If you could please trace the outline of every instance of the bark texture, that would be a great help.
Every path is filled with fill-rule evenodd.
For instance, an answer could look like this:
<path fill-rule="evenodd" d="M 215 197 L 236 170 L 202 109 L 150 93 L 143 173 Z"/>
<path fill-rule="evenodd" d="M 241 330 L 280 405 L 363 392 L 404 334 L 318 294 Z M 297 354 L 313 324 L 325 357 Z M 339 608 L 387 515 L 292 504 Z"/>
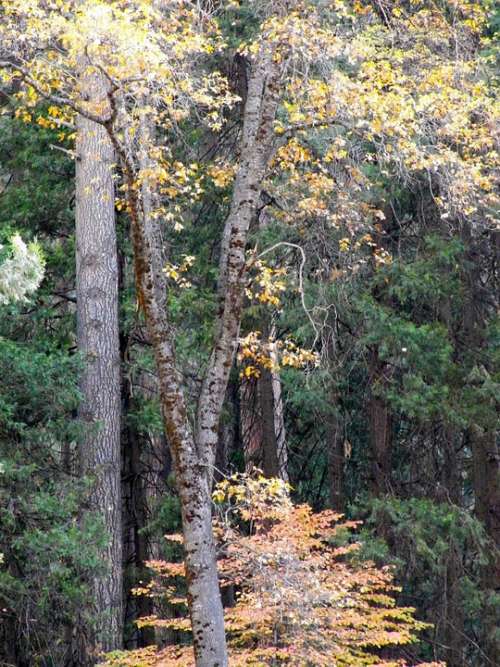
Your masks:
<path fill-rule="evenodd" d="M 271 371 L 263 368 L 261 377 L 259 380 L 263 430 L 262 455 L 262 469 L 266 477 L 279 477 L 280 473 L 280 468 L 278 456 L 278 445 L 275 427 L 275 405 L 273 387 L 273 380 Z"/>
<path fill-rule="evenodd" d="M 500 633 L 498 625 L 498 596 L 500 592 L 500 451 L 497 428 L 498 422 L 495 404 L 490 404 L 487 417 L 483 417 L 482 423 L 474 423 L 469 427 L 468 434 L 472 454 L 473 468 L 472 480 L 474 488 L 475 506 L 475 514 L 483 524 L 490 541 L 490 552 L 488 561 L 482 568 L 482 587 L 486 597 L 484 615 L 484 651 L 490 664 L 500 664 Z M 492 315 L 493 309 L 498 310 L 498 296 L 490 303 L 486 296 L 481 269 L 481 259 L 491 253 L 493 266 L 497 269 L 500 257 L 500 234 L 495 230 L 491 232 L 486 244 L 482 245 L 478 239 L 473 238 L 469 227 L 463 227 L 462 234 L 465 246 L 468 250 L 464 267 L 464 275 L 467 288 L 463 314 L 464 354 L 470 349 L 478 350 L 488 345 L 485 328 L 488 317 Z M 493 373 L 494 369 L 478 365 L 483 372 Z M 497 279 L 498 273 L 493 270 L 493 280 Z"/>
<path fill-rule="evenodd" d="M 239 387 L 240 411 L 240 435 L 245 462 L 245 468 L 246 472 L 251 472 L 254 467 L 261 467 L 261 457 L 263 433 L 262 432 L 262 421 L 260 413 L 260 401 L 257 380 L 254 378 L 242 378 Z"/>
<path fill-rule="evenodd" d="M 118 311 L 118 269 L 115 225 L 113 172 L 114 152 L 105 127 L 79 115 L 77 120 L 76 203 L 76 274 L 78 347 L 84 363 L 81 379 L 82 399 L 78 414 L 84 425 L 85 435 L 81 447 L 81 461 L 82 473 L 95 479 L 91 496 L 91 509 L 102 515 L 105 544 L 100 556 L 104 571 L 93 579 L 96 630 L 93 643 L 95 649 L 110 650 L 122 646 L 122 562 L 120 464 L 120 423 L 121 413 Z M 106 103 L 106 85 L 100 75 L 84 73 L 81 78 L 83 100 L 97 107 Z"/>
<path fill-rule="evenodd" d="M 334 407 L 331 413 L 327 418 L 326 431 L 328 454 L 329 500 L 330 506 L 334 511 L 343 512 L 345 509 L 344 471 L 345 461 L 345 448 L 344 429 L 340 415 Z M 333 396 L 334 405 L 338 405 L 338 396 Z"/>
<path fill-rule="evenodd" d="M 266 477 L 278 477 L 288 482 L 286 435 L 284 421 L 283 405 L 279 372 L 274 370 L 262 369 L 260 379 L 243 379 L 240 385 L 241 429 L 241 438 L 245 459 L 246 469 L 249 473 L 255 466 L 261 469 Z"/>
<path fill-rule="evenodd" d="M 382 495 L 391 491 L 391 481 L 392 429 L 390 409 L 386 401 L 381 394 L 387 382 L 385 364 L 378 358 L 378 353 L 373 351 L 370 367 L 370 394 L 368 407 L 369 429 L 372 452 L 372 474 L 373 490 L 376 495 Z"/>
<path fill-rule="evenodd" d="M 167 288 L 159 223 L 154 213 L 154 184 L 149 182 L 148 173 L 151 163 L 149 151 L 154 142 L 151 132 L 152 124 L 145 111 L 140 130 L 138 168 L 114 133 L 113 119 L 105 124 L 120 158 L 127 183 L 138 300 L 144 312 L 150 341 L 153 348 L 158 375 L 162 411 L 166 435 L 171 451 L 183 522 L 186 574 L 196 667 L 225 667 L 228 663 L 214 540 L 212 532 L 211 492 L 220 418 L 230 370 L 237 346 L 245 282 L 246 260 L 245 254 L 248 230 L 259 204 L 263 179 L 273 146 L 274 136 L 273 126 L 279 97 L 279 85 L 284 66 L 272 58 L 272 50 L 265 43 L 252 66 L 244 112 L 240 164 L 235 181 L 231 209 L 225 224 L 221 248 L 219 289 L 220 301 L 215 327 L 215 343 L 200 392 L 195 425 L 191 424 L 183 391 L 183 381 L 178 368 L 166 303 Z M 112 99 L 115 110 L 118 101 Z"/>

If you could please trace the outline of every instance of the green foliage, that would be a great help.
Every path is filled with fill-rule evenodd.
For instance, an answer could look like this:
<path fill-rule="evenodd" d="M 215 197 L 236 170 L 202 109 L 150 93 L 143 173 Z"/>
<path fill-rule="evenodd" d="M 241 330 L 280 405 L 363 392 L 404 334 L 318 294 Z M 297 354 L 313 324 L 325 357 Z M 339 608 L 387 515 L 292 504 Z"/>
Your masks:
<path fill-rule="evenodd" d="M 75 479 L 64 467 L 73 455 L 80 428 L 70 416 L 77 404 L 76 361 L 59 352 L 37 353 L 28 346 L 0 338 L 0 373 L 3 378 L 0 390 L 0 549 L 4 559 L 0 567 L 0 604 L 3 616 L 1 640 L 14 652 L 20 662 L 37 656 L 52 659 L 56 665 L 63 659 L 59 652 L 68 649 L 56 641 L 74 622 L 78 615 L 90 602 L 87 587 L 89 573 L 100 568 L 96 547 L 102 543 L 101 523 L 90 514 L 82 517 L 81 508 L 89 487 L 85 480 Z"/>
<path fill-rule="evenodd" d="M 405 135 L 388 117 L 390 133 L 375 126 L 370 139 L 363 130 L 371 115 L 358 122 L 355 99 L 350 109 L 337 108 L 339 122 L 297 135 L 314 156 L 324 158 L 335 138 L 341 139 L 346 154 L 320 166 L 336 183 L 325 207 L 341 211 L 334 223 L 311 207 L 296 211 L 293 204 L 294 186 L 306 187 L 299 167 L 295 186 L 281 173 L 268 174 L 259 219 L 252 224 L 249 246 L 260 252 L 283 240 L 300 245 L 307 257 L 303 270 L 303 300 L 298 291 L 299 253 L 283 246 L 266 256 L 271 266 L 288 268 L 281 307 L 272 311 L 261 304 L 245 304 L 242 333 L 272 321 L 279 339 L 289 335 L 304 347 L 313 344 L 322 357 L 321 368 L 308 372 L 287 367 L 280 372 L 285 408 L 289 474 L 296 498 L 320 509 L 329 503 L 329 418 L 337 418 L 345 447 L 344 486 L 352 517 L 365 517 L 363 557 L 395 565 L 402 588 L 401 601 L 414 607 L 437 628 L 419 657 L 431 657 L 447 621 L 446 604 L 459 605 L 466 619 L 465 632 L 481 645 L 486 593 L 480 591 L 479 571 L 490 549 L 481 526 L 472 516 L 472 462 L 466 433 L 471 426 L 493 430 L 497 424 L 499 387 L 500 320 L 495 317 L 495 259 L 480 216 L 457 210 L 441 217 L 438 202 L 448 177 L 461 183 L 453 162 L 426 166 L 407 174 L 396 154 Z M 81 610 L 92 609 L 85 584 L 96 570 L 95 549 L 100 543 L 99 522 L 85 511 L 89 482 L 74 477 L 80 429 L 75 416 L 78 403 L 74 310 L 73 159 L 58 149 L 58 130 L 25 123 L 7 114 L 0 116 L 0 245 L 0 265 L 7 255 L 7 242 L 17 230 L 26 241 L 38 240 L 46 261 L 46 278 L 30 303 L 0 307 L 0 549 L 5 559 L 0 565 L 0 640 L 17 654 L 10 658 L 12 664 L 64 664 L 65 637 Z M 199 201 L 177 195 L 183 229 L 175 232 L 162 221 L 167 260 L 179 264 L 186 253 L 196 258 L 187 275 L 191 287 L 168 284 L 168 309 L 189 407 L 193 407 L 213 339 L 220 236 L 231 198 L 231 180 L 220 187 L 205 177 Z M 154 358 L 136 302 L 128 219 L 123 209 L 118 215 L 121 279 L 120 310 L 124 376 L 131 382 L 124 425 L 138 437 L 143 458 L 149 438 L 163 433 L 158 398 L 141 392 L 141 375 L 155 373 Z M 256 36 L 264 2 L 233 2 L 217 16 L 228 51 L 213 53 L 213 64 L 228 74 L 235 92 L 244 94 L 248 62 L 234 51 Z M 191 117 L 181 120 L 182 143 L 167 129 L 174 159 L 197 161 L 201 173 L 208 155 L 231 165 L 237 158 L 241 103 L 226 111 L 229 121 L 220 139 Z M 370 500 L 371 459 L 368 402 L 372 394 L 387 400 L 392 419 L 392 481 L 396 498 Z M 355 83 L 360 69 L 372 56 L 389 57 L 389 50 L 372 50 L 386 32 L 366 3 L 350 4 L 341 18 L 341 3 L 314 3 L 336 22 L 339 36 L 346 26 L 366 25 L 360 62 L 340 55 L 334 68 Z M 136 526 L 153 544 L 180 527 L 180 509 L 171 478 L 162 497 L 149 500 L 147 526 Z M 439 434 L 449 429 L 452 456 L 458 470 L 464 509 L 430 500 L 443 490 L 443 444 Z M 483 96 L 466 117 L 459 115 L 449 138 L 439 116 L 429 116 L 429 135 L 420 138 L 432 154 L 435 131 L 453 155 L 456 130 L 470 131 L 486 112 Z M 488 1 L 491 10 L 481 48 L 485 66 L 498 60 L 499 11 Z M 236 432 L 229 463 L 244 471 L 245 455 L 238 422 L 238 399 L 223 413 Z M 478 269 L 480 324 L 468 333 L 464 306 L 470 297 L 470 271 Z M 405 80 L 400 83 L 380 80 L 381 95 L 367 101 L 374 120 Z M 431 30 L 414 55 L 420 85 L 431 72 L 419 67 L 419 58 L 434 49 Z M 474 6 L 469 3 L 439 3 L 454 21 Z M 488 129 L 471 162 L 481 177 L 481 159 L 490 150 Z M 473 67 L 472 29 L 468 39 L 456 45 Z M 384 381 L 374 377 L 369 363 L 374 352 L 384 367 Z M 459 585 L 453 603 L 447 596 L 452 562 Z M 374 253 L 377 243 L 391 254 L 390 261 L 377 266 Z M 473 85 L 498 75 L 482 66 Z M 389 22 L 398 22 L 392 8 L 375 3 Z M 436 66 L 448 40 L 437 33 Z M 289 124 L 290 114 L 281 106 L 277 118 L 283 128 Z M 403 13 L 426 7 L 426 3 L 401 3 Z M 469 664 L 480 664 L 480 656 L 468 643 Z M 310 63 L 312 75 L 321 78 L 324 64 Z M 372 219 L 371 206 L 394 213 Z M 392 62 L 393 74 L 406 58 L 402 51 Z M 232 369 L 231 384 L 238 396 L 238 369 Z M 356 247 L 356 240 L 369 232 L 371 243 Z M 320 330 L 316 337 L 303 302 Z M 349 251 L 339 251 L 339 241 L 347 236 Z M 401 72 L 411 78 L 411 56 Z M 339 206 L 355 192 L 352 208 Z M 432 109 L 441 101 L 438 82 Z M 381 144 L 393 150 L 384 160 Z M 419 94 L 415 89 L 409 96 L 413 106 Z M 470 134 L 455 156 L 473 140 Z M 209 57 L 195 66 L 205 69 Z M 420 468 L 418 479 L 408 472 Z M 281 144 L 289 136 L 276 135 Z"/>
<path fill-rule="evenodd" d="M 480 587 L 481 568 L 486 562 L 489 550 L 489 543 L 483 527 L 469 512 L 447 503 L 437 503 L 424 498 L 410 498 L 406 500 L 394 498 L 370 499 L 354 509 L 356 515 L 363 517 L 364 523 L 361 538 L 363 546 L 357 557 L 366 558 L 380 564 L 390 562 L 396 567 L 396 579 L 403 588 L 398 603 L 417 607 L 424 618 L 434 624 L 434 630 L 430 637 L 433 642 L 437 640 L 436 632 L 446 621 L 448 605 L 459 605 L 465 614 L 468 636 L 477 635 L 481 628 L 481 615 L 484 609 L 485 596 Z M 467 653 L 473 665 L 480 658 L 472 642 L 467 645 Z M 457 584 L 456 597 L 442 585 L 453 574 L 453 585 Z M 419 659 L 430 659 L 433 654 L 424 645 L 423 652 L 414 656 Z"/>
<path fill-rule="evenodd" d="M 446 240 L 438 236 L 429 236 L 424 239 L 422 246 L 413 257 L 399 257 L 374 275 L 369 292 L 358 295 L 357 309 L 363 320 L 364 333 L 360 338 L 360 344 L 378 351 L 379 358 L 394 370 L 388 387 L 372 387 L 374 393 L 384 394 L 395 410 L 409 419 L 425 423 L 437 418 L 463 428 L 475 420 L 488 420 L 492 395 L 498 388 L 498 378 L 485 369 L 495 366 L 495 320 L 490 320 L 486 343 L 481 352 L 483 358 L 481 366 L 477 365 L 477 351 L 472 351 L 470 358 L 457 355 L 457 347 L 460 343 L 465 288 L 463 266 L 465 262 L 463 244 L 457 239 Z"/>
<path fill-rule="evenodd" d="M 68 193 L 74 171 L 73 161 L 61 152 L 51 149 L 51 144 L 57 144 L 57 131 L 38 127 L 7 117 L 2 117 L 0 121 L 0 162 L 3 179 L 7 182 L 0 198 L 0 243 L 12 233 L 12 229 L 18 229 L 25 236 L 25 229 L 34 235 L 45 233 L 57 236 L 63 226 L 72 220 L 71 197 Z"/>

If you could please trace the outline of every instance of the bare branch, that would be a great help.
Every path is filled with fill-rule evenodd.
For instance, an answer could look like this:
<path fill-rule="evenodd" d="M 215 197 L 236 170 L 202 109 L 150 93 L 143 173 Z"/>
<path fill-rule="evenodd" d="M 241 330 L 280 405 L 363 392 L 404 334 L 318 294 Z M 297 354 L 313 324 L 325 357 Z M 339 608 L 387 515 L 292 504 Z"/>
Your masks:
<path fill-rule="evenodd" d="M 67 155 L 72 159 L 76 159 L 77 155 L 74 151 L 65 148 L 54 144 L 48 144 L 51 149 L 60 151 Z"/>
<path fill-rule="evenodd" d="M 300 294 L 302 307 L 305 313 L 308 318 L 315 333 L 314 341 L 311 347 L 314 347 L 319 337 L 319 333 L 316 324 L 305 303 L 305 294 L 303 284 L 303 271 L 306 261 L 306 255 L 304 250 L 300 245 L 289 242 L 283 241 L 277 243 L 261 252 L 257 257 L 259 258 L 264 256 L 281 246 L 289 247 L 298 250 L 301 255 L 301 261 L 298 274 L 299 276 L 299 285 L 298 289 Z"/>
<path fill-rule="evenodd" d="M 71 99 L 46 91 L 31 75 L 28 69 L 20 65 L 12 63 L 8 61 L 0 61 L 0 69 L 10 69 L 22 76 L 23 81 L 31 85 L 38 94 L 44 98 L 57 104 L 63 106 L 67 106 L 77 113 L 90 120 L 99 124 L 103 125 L 110 120 L 110 115 L 103 116 L 90 112 L 79 105 L 75 104 Z"/>

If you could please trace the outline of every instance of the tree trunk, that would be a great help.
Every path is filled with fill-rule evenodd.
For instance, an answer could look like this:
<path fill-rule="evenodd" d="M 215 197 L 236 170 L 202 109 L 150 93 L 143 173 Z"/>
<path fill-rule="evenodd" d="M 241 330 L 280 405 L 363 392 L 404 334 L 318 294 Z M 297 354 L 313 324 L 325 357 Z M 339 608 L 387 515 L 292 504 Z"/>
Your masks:
<path fill-rule="evenodd" d="M 473 479 L 475 498 L 475 509 L 477 517 L 481 520 L 491 541 L 491 549 L 488 555 L 488 562 L 483 566 L 482 575 L 482 588 L 486 595 L 484 624 L 485 628 L 485 652 L 492 664 L 500 664 L 500 634 L 498 626 L 498 604 L 494 598 L 500 594 L 500 454 L 496 431 L 483 429 L 473 425 L 469 432 L 473 461 Z"/>
<path fill-rule="evenodd" d="M 215 343 L 200 393 L 195 428 L 191 425 L 182 386 L 182 379 L 178 368 L 166 301 L 166 286 L 159 224 L 154 212 L 154 186 L 149 180 L 150 148 L 153 144 L 146 110 L 140 128 L 139 174 L 115 135 L 110 122 L 107 127 L 124 167 L 131 221 L 138 300 L 145 314 L 146 323 L 156 362 L 165 430 L 171 450 L 182 513 L 188 598 L 196 663 L 198 667 L 225 667 L 228 663 L 214 540 L 212 531 L 211 494 L 213 470 L 218 439 L 220 417 L 227 384 L 237 345 L 245 283 L 246 247 L 249 226 L 256 213 L 260 198 L 262 182 L 274 142 L 274 122 L 279 96 L 279 84 L 284 65 L 274 60 L 272 50 L 265 44 L 258 55 L 252 71 L 244 114 L 240 165 L 235 181 L 231 208 L 225 225 L 221 247 L 219 290 L 220 302 L 215 333 Z M 141 184 L 137 188 L 137 175 Z"/>
<path fill-rule="evenodd" d="M 275 427 L 275 408 L 272 372 L 268 369 L 264 368 L 259 379 L 259 396 L 261 405 L 262 425 L 262 468 L 263 472 L 266 477 L 279 477 L 280 473 L 280 467 L 278 457 L 278 445 Z"/>
<path fill-rule="evenodd" d="M 257 379 L 253 378 L 242 378 L 239 387 L 240 409 L 240 436 L 242 444 L 246 472 L 251 472 L 254 467 L 261 467 L 261 461 L 262 441 L 263 437 L 262 430 L 262 421 L 260 413 L 260 404 Z"/>
<path fill-rule="evenodd" d="M 474 490 L 476 516 L 481 520 L 491 543 L 488 561 L 483 567 L 481 575 L 483 591 L 486 597 L 484 612 L 484 650 L 491 665 L 500 664 L 500 632 L 498 628 L 498 603 L 497 598 L 500 593 L 500 452 L 497 433 L 497 415 L 495 402 L 491 401 L 489 405 L 486 401 L 483 406 L 484 416 L 481 423 L 472 423 L 468 430 L 473 462 L 473 470 L 472 479 Z M 485 245 L 481 247 L 480 240 L 472 237 L 470 228 L 464 225 L 462 232 L 462 238 L 467 251 L 464 266 L 464 277 L 467 289 L 463 312 L 464 356 L 471 350 L 481 351 L 487 347 L 485 328 L 488 316 L 494 317 L 493 309 L 489 311 L 481 274 L 481 259 L 491 253 L 493 266 L 498 266 L 499 250 L 498 245 L 500 238 L 496 230 L 492 230 Z M 494 306 L 498 307 L 497 291 L 493 290 Z M 487 355 L 482 355 L 485 364 L 489 364 Z M 483 367 L 486 372 L 492 373 L 495 369 Z"/>
<path fill-rule="evenodd" d="M 443 458 L 442 471 L 441 475 L 443 486 L 446 491 L 446 500 L 451 503 L 459 507 L 462 507 L 462 485 L 461 468 L 459 454 L 456 442 L 459 438 L 457 433 L 457 429 L 452 426 L 444 424 L 441 429 Z"/>
<path fill-rule="evenodd" d="M 391 416 L 389 407 L 385 399 L 380 393 L 386 384 L 385 366 L 378 356 L 376 350 L 372 355 L 370 370 L 370 395 L 368 409 L 370 439 L 372 451 L 372 481 L 374 493 L 379 496 L 391 491 L 391 463 L 392 449 Z"/>
<path fill-rule="evenodd" d="M 216 456 L 216 468 L 214 472 L 214 481 L 217 482 L 227 475 L 231 466 L 231 459 L 234 453 L 238 443 L 238 430 L 239 426 L 238 419 L 238 390 L 239 386 L 236 378 L 229 381 L 226 393 L 225 406 L 226 417 L 221 421 L 219 428 L 219 434 L 217 451 Z"/>
<path fill-rule="evenodd" d="M 331 414 L 327 417 L 326 430 L 328 453 L 329 500 L 330 507 L 334 510 L 342 513 L 345 508 L 344 477 L 344 465 L 345 461 L 344 442 L 344 432 L 339 414 L 334 406 Z M 333 397 L 334 405 L 338 402 L 337 398 Z"/>
<path fill-rule="evenodd" d="M 443 641 L 446 646 L 444 657 L 447 667 L 465 667 L 465 641 L 467 637 L 464 631 L 464 619 L 463 601 L 460 586 L 463 570 L 461 549 L 458 545 L 450 544 L 447 561 L 444 596 L 444 624 Z"/>
<path fill-rule="evenodd" d="M 280 375 L 276 369 L 278 361 L 273 331 L 269 336 L 269 326 L 265 320 L 261 325 L 265 341 L 269 338 L 269 354 L 274 367 L 270 369 L 262 368 L 260 378 L 243 378 L 240 387 L 241 421 L 241 436 L 245 458 L 246 470 L 251 471 L 254 466 L 260 468 L 266 477 L 278 477 L 288 482 L 286 435 L 284 421 L 284 413 Z"/>
<path fill-rule="evenodd" d="M 275 433 L 278 463 L 279 477 L 286 482 L 289 482 L 288 467 L 288 453 L 286 440 L 286 436 L 281 378 L 278 368 L 278 358 L 276 346 L 272 345 L 270 349 L 270 356 L 273 363 L 273 367 L 270 372 L 271 376 L 274 410 L 274 429 Z"/>
<path fill-rule="evenodd" d="M 151 615 L 154 611 L 153 600 L 146 596 L 137 596 L 132 594 L 131 589 L 138 586 L 143 579 L 148 579 L 145 562 L 153 557 L 150 551 L 147 536 L 143 530 L 147 524 L 147 502 L 145 481 L 146 477 L 145 462 L 146 437 L 135 428 L 132 420 L 128 420 L 123 435 L 123 474 L 122 478 L 123 500 L 123 546 L 124 576 L 127 589 L 124 595 L 124 619 L 126 627 L 134 627 L 133 622 L 138 618 Z M 155 630 L 147 626 L 142 628 L 136 628 L 124 638 L 128 649 L 153 644 L 155 640 Z M 123 386 L 123 402 L 124 414 L 129 414 L 134 408 L 132 381 L 124 375 Z"/>
<path fill-rule="evenodd" d="M 188 598 L 192 627 L 196 665 L 203 667 L 226 667 L 227 661 L 223 615 L 219 586 L 211 519 L 211 485 L 205 467 L 201 465 L 189 420 L 179 372 L 176 366 L 172 334 L 167 316 L 166 289 L 165 275 L 163 271 L 162 244 L 158 223 L 154 215 L 152 189 L 146 177 L 142 181 L 141 192 L 137 192 L 133 168 L 127 160 L 126 153 L 120 156 L 123 162 L 129 190 L 138 298 L 144 310 L 149 337 L 153 347 L 158 374 L 162 412 L 168 441 L 171 448 L 178 492 L 180 497 L 184 536 L 186 576 L 188 583 Z M 148 119 L 144 118 L 141 128 L 141 142 L 140 167 L 145 174 L 149 166 L 149 148 L 152 144 Z"/>
<path fill-rule="evenodd" d="M 94 649 L 106 651 L 120 647 L 122 640 L 122 566 L 120 460 L 120 423 L 121 419 L 117 244 L 115 228 L 113 171 L 114 151 L 104 127 L 80 115 L 77 119 L 76 164 L 76 275 L 78 348 L 84 362 L 80 386 L 82 397 L 79 414 L 85 430 L 80 459 L 83 474 L 94 478 L 90 504 L 91 510 L 101 514 L 105 544 L 100 553 L 100 560 L 105 570 L 92 581 L 95 607 L 95 626 Z M 81 78 L 83 99 L 97 106 L 106 99 L 106 87 L 101 76 L 84 72 Z"/>

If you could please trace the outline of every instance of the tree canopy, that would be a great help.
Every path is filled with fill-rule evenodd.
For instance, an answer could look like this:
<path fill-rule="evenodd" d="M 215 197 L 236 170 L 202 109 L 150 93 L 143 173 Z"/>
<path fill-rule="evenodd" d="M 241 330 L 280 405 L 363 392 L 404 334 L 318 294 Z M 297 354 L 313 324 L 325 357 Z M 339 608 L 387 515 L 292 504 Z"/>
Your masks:
<path fill-rule="evenodd" d="M 0 369 L 0 525 L 0 654 L 7 665 L 321 665 L 491 665 L 499 663 L 500 501 L 498 431 L 498 26 L 498 10 L 491 0 L 214 0 L 0 0 Z"/>

